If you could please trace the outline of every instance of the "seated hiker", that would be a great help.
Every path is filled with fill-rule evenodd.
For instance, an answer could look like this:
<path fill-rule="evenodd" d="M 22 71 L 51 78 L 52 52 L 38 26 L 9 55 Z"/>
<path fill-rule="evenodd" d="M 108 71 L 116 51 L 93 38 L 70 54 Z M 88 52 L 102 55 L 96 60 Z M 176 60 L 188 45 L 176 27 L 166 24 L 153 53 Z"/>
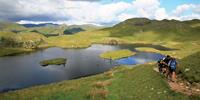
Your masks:
<path fill-rule="evenodd" d="M 173 82 L 176 81 L 176 69 L 178 65 L 178 64 L 175 58 L 171 58 L 171 59 L 168 64 L 169 68 L 169 74 L 171 78 L 171 79 Z"/>
<path fill-rule="evenodd" d="M 161 59 L 156 63 L 158 64 L 158 68 L 160 73 L 163 73 L 164 70 L 163 69 L 165 66 L 162 59 Z"/>
<path fill-rule="evenodd" d="M 167 72 L 168 65 L 161 59 L 157 62 L 158 64 L 158 68 L 160 73 L 165 74 L 166 77 L 168 73 L 167 74 L 168 70 Z"/>
<path fill-rule="evenodd" d="M 162 70 L 162 67 L 161 60 L 162 59 L 158 60 L 157 65 L 158 63 L 158 69 L 161 74 Z"/>

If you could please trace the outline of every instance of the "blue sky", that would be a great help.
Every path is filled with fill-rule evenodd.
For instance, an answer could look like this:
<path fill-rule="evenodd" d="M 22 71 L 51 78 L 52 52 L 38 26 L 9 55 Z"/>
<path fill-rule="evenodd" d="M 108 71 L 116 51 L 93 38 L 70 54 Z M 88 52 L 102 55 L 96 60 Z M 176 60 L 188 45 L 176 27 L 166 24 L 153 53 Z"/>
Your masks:
<path fill-rule="evenodd" d="M 161 4 L 162 7 L 166 8 L 167 11 L 170 11 L 176 8 L 177 6 L 185 4 L 200 4 L 200 0 L 160 0 Z"/>
<path fill-rule="evenodd" d="M 4 20 L 8 21 L 17 22 L 22 24 L 27 23 L 35 23 L 35 24 L 48 22 L 60 24 L 85 24 L 108 25 L 113 25 L 120 22 L 130 18 L 141 17 L 145 17 L 151 19 L 155 19 L 159 20 L 166 19 L 187 20 L 196 19 L 200 19 L 200 0 L 0 0 L 0 20 Z"/>

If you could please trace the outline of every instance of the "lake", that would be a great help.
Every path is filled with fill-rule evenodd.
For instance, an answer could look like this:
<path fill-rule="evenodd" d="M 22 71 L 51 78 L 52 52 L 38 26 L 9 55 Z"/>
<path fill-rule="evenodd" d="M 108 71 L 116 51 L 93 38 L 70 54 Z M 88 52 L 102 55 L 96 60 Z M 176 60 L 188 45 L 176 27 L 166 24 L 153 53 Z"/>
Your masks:
<path fill-rule="evenodd" d="M 135 47 L 151 47 L 162 50 L 172 50 L 158 45 L 132 44 L 134 45 L 109 45 L 93 44 L 92 46 L 84 49 L 64 49 L 56 47 L 48 48 L 49 49 L 40 50 L 31 53 L 14 56 L 0 57 L 0 92 L 4 92 L 28 87 L 36 85 L 45 84 L 78 78 L 95 74 L 104 72 L 116 66 L 121 65 L 128 65 L 141 64 L 153 61 L 155 61 L 165 56 L 156 53 L 152 53 L 140 52 L 135 50 Z M 129 49 L 133 51 L 137 52 L 137 54 L 133 56 L 112 61 L 100 58 L 99 55 L 100 54 L 107 51 L 117 50 L 121 50 L 119 49 Z M 63 58 L 67 58 L 67 62 L 65 66 L 63 65 L 51 65 L 44 67 L 40 66 L 39 62 L 46 59 L 59 58 L 61 57 Z"/>

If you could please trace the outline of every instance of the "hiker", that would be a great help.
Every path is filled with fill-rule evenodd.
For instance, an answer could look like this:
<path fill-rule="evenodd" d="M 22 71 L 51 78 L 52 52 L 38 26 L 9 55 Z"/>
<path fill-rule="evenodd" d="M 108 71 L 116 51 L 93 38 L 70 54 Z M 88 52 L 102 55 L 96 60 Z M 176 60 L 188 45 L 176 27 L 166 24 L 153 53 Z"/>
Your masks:
<path fill-rule="evenodd" d="M 163 60 L 165 64 L 165 65 L 169 65 L 168 64 L 171 59 L 171 56 L 169 55 L 168 55 L 164 58 L 163 59 Z"/>
<path fill-rule="evenodd" d="M 168 64 L 172 57 L 169 55 L 168 55 L 164 58 L 163 59 L 163 64 L 165 65 L 166 71 L 166 78 L 169 78 L 170 75 L 169 68 Z"/>
<path fill-rule="evenodd" d="M 168 73 L 167 68 L 168 70 L 168 65 L 161 59 L 157 62 L 158 64 L 158 66 L 159 72 L 163 74 L 167 77 Z"/>
<path fill-rule="evenodd" d="M 178 64 L 175 58 L 171 58 L 171 59 L 168 64 L 169 68 L 169 74 L 172 82 L 175 82 L 176 80 L 176 69 L 178 65 Z"/>

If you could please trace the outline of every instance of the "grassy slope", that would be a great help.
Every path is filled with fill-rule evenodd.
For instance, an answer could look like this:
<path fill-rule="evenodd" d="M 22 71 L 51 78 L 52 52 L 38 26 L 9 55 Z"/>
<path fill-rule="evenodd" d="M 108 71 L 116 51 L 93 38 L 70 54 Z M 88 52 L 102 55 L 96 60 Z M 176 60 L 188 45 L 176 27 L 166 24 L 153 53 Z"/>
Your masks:
<path fill-rule="evenodd" d="M 46 26 L 42 27 L 36 27 L 28 29 L 31 31 L 35 31 L 44 35 L 53 34 L 57 35 L 62 34 L 63 34 L 63 30 L 64 31 L 66 26 Z"/>
<path fill-rule="evenodd" d="M 6 31 L 0 31 L 0 56 L 16 55 L 17 54 L 23 53 L 28 51 L 29 52 L 33 50 L 30 50 L 38 46 L 47 40 L 46 39 L 43 35 L 37 33 L 31 32 L 23 32 L 17 33 L 17 34 L 12 32 Z M 31 44 L 27 44 L 27 42 L 32 43 L 32 46 L 29 45 Z"/>
<path fill-rule="evenodd" d="M 48 85 L 40 86 L 13 92 L 8 93 L 4 94 L 0 94 L 1 99 L 18 99 L 22 100 L 37 99 L 50 100 L 57 99 L 62 100 L 71 99 L 75 100 L 80 99 L 82 100 L 87 99 L 92 99 L 96 100 L 105 98 L 111 100 L 126 100 L 141 99 L 156 100 L 160 99 L 167 100 L 180 100 L 180 99 L 184 100 L 188 100 L 192 97 L 188 97 L 178 93 L 176 93 L 170 90 L 170 89 L 166 83 L 160 75 L 156 72 L 151 69 L 155 66 L 153 65 L 140 65 L 134 68 L 121 67 L 117 68 L 105 73 L 85 78 L 69 81 L 59 82 L 61 83 L 56 83 Z M 106 81 L 110 81 L 110 85 L 101 85 Z M 105 90 L 108 92 L 96 92 L 99 91 L 103 91 L 101 90 Z M 95 84 L 98 82 L 103 82 L 99 84 Z M 110 73 L 114 73 L 111 77 Z"/>
<path fill-rule="evenodd" d="M 199 28 L 197 28 L 191 27 L 192 23 L 192 21 L 189 25 L 188 22 L 182 22 L 174 20 L 164 20 L 160 21 L 145 19 L 141 19 L 134 18 L 136 19 L 129 19 L 114 26 L 114 27 L 106 29 L 111 32 L 110 36 L 115 37 L 125 38 L 130 39 L 136 41 L 142 41 L 140 40 L 149 41 L 158 41 L 156 42 L 163 41 L 181 41 L 198 40 L 197 36 L 199 36 Z"/>
<path fill-rule="evenodd" d="M 68 26 L 69 29 L 76 28 L 80 28 L 84 30 L 90 31 L 104 28 L 103 26 L 101 27 L 102 26 L 98 26 L 90 24 L 87 24 L 83 25 L 74 25 Z"/>
<path fill-rule="evenodd" d="M 33 32 L 22 32 L 18 34 L 17 33 L 17 37 L 21 39 L 17 41 L 23 41 L 21 42 L 26 41 L 40 41 L 41 39 L 45 40 L 46 39 L 43 35 Z"/>
<path fill-rule="evenodd" d="M 90 46 L 93 43 L 99 43 L 100 41 L 104 41 L 106 37 L 107 38 L 108 37 L 108 33 L 107 33 L 103 31 L 88 31 L 86 32 L 81 32 L 77 34 L 71 35 L 60 36 L 52 37 L 48 38 L 49 47 L 50 46 L 57 46 L 65 48 L 82 48 Z"/>
<path fill-rule="evenodd" d="M 182 59 L 180 63 L 181 68 L 180 70 L 181 74 L 180 74 L 182 77 L 190 82 L 193 82 L 200 83 L 200 67 L 199 69 L 200 65 L 200 61 L 199 59 L 200 55 L 200 51 L 198 52 L 193 54 Z"/>
<path fill-rule="evenodd" d="M 31 49 L 17 48 L 1 48 L 0 46 L 0 57 L 5 56 L 10 56 L 24 53 L 34 51 Z"/>
<path fill-rule="evenodd" d="M 9 22 L 1 22 L 0 20 L 0 31 L 14 31 L 18 32 L 23 31 L 28 29 L 18 24 Z"/>

